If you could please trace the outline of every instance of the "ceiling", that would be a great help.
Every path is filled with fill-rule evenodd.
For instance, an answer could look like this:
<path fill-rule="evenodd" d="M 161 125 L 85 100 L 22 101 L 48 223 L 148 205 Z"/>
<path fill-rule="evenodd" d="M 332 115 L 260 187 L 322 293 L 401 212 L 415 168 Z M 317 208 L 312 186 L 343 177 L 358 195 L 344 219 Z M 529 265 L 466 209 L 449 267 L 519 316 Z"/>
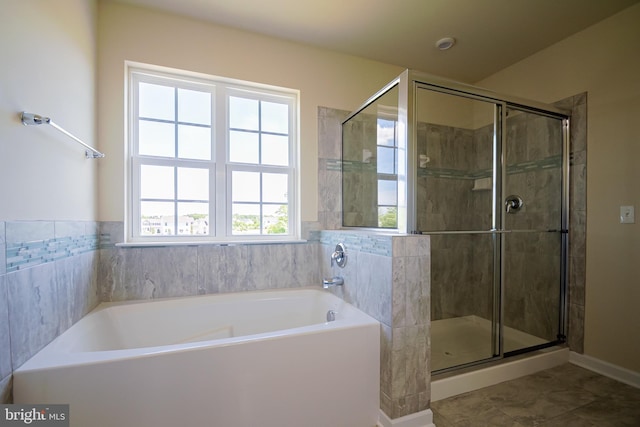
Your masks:
<path fill-rule="evenodd" d="M 636 0 L 117 0 L 121 2 L 155 8 L 227 26 L 362 57 L 407 68 L 411 68 L 469 83 L 474 83 L 640 1 Z M 457 44 L 449 50 L 441 51 L 434 46 L 437 40 L 447 36 L 455 37 Z"/>

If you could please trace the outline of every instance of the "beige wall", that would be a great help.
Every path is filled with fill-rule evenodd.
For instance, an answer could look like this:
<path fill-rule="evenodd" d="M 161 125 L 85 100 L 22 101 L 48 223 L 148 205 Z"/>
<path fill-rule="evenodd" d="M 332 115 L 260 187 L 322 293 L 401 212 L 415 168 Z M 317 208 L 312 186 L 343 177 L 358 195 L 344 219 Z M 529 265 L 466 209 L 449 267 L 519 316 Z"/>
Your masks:
<path fill-rule="evenodd" d="M 0 0 L 0 56 L 2 63 L 0 67 L 0 186 L 0 220 L 94 220 L 97 215 L 97 175 L 98 161 L 84 159 L 84 148 L 49 126 L 25 127 L 20 123 L 19 112 L 26 111 L 49 116 L 58 124 L 90 145 L 95 145 L 96 4 L 91 0 L 38 0 L 20 1 Z"/>
<path fill-rule="evenodd" d="M 301 182 L 301 214 L 303 222 L 317 220 L 317 106 L 324 106 L 352 110 L 403 70 L 399 67 L 387 65 L 254 34 L 141 8 L 101 1 L 99 5 L 99 126 L 98 131 L 101 147 L 109 157 L 100 166 L 100 219 L 122 221 L 124 217 L 124 64 L 126 60 L 152 64 L 291 88 L 300 90 Z"/>
<path fill-rule="evenodd" d="M 619 224 L 619 205 L 633 205 L 640 210 L 640 24 L 640 5 L 636 5 L 516 64 L 476 84 L 501 92 L 546 102 L 552 102 L 584 91 L 588 91 L 587 199 L 587 255 L 585 333 L 585 354 L 635 371 L 640 372 L 640 217 L 637 213 L 637 224 Z"/>

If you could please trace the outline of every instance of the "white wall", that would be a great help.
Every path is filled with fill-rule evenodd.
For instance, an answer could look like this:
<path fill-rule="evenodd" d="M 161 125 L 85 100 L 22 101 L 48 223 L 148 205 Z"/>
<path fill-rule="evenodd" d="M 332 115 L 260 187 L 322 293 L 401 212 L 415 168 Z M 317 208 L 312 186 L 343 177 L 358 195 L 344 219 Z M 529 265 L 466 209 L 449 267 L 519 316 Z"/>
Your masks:
<path fill-rule="evenodd" d="M 100 2 L 99 7 L 99 62 L 99 138 L 101 147 L 109 157 L 100 166 L 100 220 L 119 221 L 124 220 L 124 64 L 127 60 L 286 87 L 300 90 L 301 182 L 301 214 L 303 222 L 317 220 L 317 106 L 324 106 L 352 110 L 401 72 L 401 68 L 232 29 L 152 10 L 109 2 Z"/>
<path fill-rule="evenodd" d="M 584 91 L 588 91 L 587 200 L 587 234 L 585 336 L 585 354 L 640 373 L 640 211 L 637 215 L 636 224 L 619 224 L 619 205 L 633 205 L 640 210 L 640 3 L 619 13 L 478 83 L 478 85 L 501 92 L 546 102 L 553 102 Z"/>
<path fill-rule="evenodd" d="M 96 20 L 97 7 L 94 0 L 32 0 L 24 1 L 0 0 L 0 158 L 0 220 L 94 220 L 97 215 L 97 176 L 98 160 L 85 160 L 83 148 L 50 126 L 26 127 L 20 123 L 19 113 L 24 110 L 51 117 L 55 122 L 90 145 L 96 145 L 95 130 Z"/>

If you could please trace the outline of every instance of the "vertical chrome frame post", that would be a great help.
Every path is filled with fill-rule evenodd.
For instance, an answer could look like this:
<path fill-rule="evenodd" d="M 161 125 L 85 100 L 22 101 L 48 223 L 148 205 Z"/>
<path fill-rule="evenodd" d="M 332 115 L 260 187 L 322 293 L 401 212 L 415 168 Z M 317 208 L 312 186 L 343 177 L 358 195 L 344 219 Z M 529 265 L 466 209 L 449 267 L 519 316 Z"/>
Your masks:
<path fill-rule="evenodd" d="M 506 183 L 506 121 L 507 109 L 505 104 L 496 103 L 494 112 L 493 177 L 492 197 L 493 203 L 492 224 L 494 249 L 493 254 L 493 320 L 494 328 L 493 349 L 494 355 L 498 355 L 502 358 L 504 354 L 504 310 L 503 303 L 505 290 L 503 280 L 505 276 L 503 260 L 505 256 L 504 247 L 505 234 L 500 231 L 505 231 L 505 217 L 503 207 L 504 191 Z"/>
<path fill-rule="evenodd" d="M 415 95 L 416 87 L 414 81 L 410 79 L 410 72 L 407 70 L 399 76 L 398 123 L 398 138 L 397 142 L 398 152 L 397 191 L 397 225 L 399 233 L 411 233 L 416 230 L 417 218 L 416 192 L 417 170 L 416 164 L 417 154 L 417 130 L 415 112 Z"/>
<path fill-rule="evenodd" d="M 568 340 L 568 326 L 569 300 L 568 296 L 570 283 L 569 264 L 570 260 L 569 253 L 569 234 L 570 220 L 569 216 L 570 200 L 570 118 L 565 118 L 562 120 L 563 152 L 563 172 L 562 205 L 561 209 L 562 215 L 561 221 L 562 255 L 563 258 L 561 263 L 562 269 L 561 275 L 562 279 L 560 294 L 561 312 L 559 330 L 560 339 Z"/>

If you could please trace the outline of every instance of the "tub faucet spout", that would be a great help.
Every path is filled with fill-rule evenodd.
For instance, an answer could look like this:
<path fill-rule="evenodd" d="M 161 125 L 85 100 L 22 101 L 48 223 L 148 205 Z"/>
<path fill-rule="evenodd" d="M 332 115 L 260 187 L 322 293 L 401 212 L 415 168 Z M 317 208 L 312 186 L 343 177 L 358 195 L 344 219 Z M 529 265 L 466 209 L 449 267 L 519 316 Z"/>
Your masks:
<path fill-rule="evenodd" d="M 323 288 L 326 289 L 336 286 L 342 286 L 344 283 L 343 277 L 335 276 L 331 278 L 327 278 L 323 279 Z"/>

